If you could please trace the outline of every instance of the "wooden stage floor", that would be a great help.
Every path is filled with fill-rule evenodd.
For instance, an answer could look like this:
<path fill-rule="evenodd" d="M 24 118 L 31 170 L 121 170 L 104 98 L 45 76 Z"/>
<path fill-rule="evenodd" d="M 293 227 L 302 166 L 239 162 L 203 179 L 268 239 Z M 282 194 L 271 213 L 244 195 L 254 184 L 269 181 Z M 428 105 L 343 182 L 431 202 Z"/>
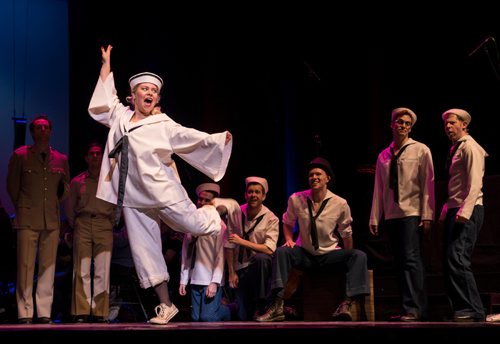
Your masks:
<path fill-rule="evenodd" d="M 37 324 L 30 325 L 4 324 L 0 325 L 0 342 L 9 344 L 24 340 L 32 340 L 38 344 L 45 343 L 60 343 L 71 344 L 71 341 L 85 342 L 93 340 L 100 343 L 105 341 L 126 340 L 139 344 L 150 344 L 149 340 L 162 341 L 196 341 L 221 344 L 222 343 L 254 342 L 258 344 L 267 343 L 280 343 L 284 340 L 296 342 L 300 340 L 304 344 L 312 340 L 347 340 L 352 343 L 383 340 L 384 344 L 391 343 L 421 343 L 426 340 L 439 341 L 452 341 L 453 344 L 477 342 L 481 340 L 492 340 L 497 341 L 500 337 L 500 323 L 465 323 L 443 322 L 424 322 L 406 323 L 377 321 L 373 322 L 318 322 L 290 321 L 269 323 L 243 322 L 233 321 L 214 323 L 174 322 L 164 325 L 152 325 L 145 323 L 83 324 L 51 324 L 47 325 Z"/>

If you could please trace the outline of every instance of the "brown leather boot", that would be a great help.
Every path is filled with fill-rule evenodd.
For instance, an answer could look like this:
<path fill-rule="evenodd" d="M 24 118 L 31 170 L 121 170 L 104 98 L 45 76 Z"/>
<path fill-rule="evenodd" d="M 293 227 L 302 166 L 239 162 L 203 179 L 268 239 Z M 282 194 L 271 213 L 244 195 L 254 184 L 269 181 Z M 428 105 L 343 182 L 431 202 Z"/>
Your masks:
<path fill-rule="evenodd" d="M 285 320 L 284 307 L 284 303 L 283 299 L 276 299 L 264 314 L 255 318 L 256 321 L 261 322 L 274 322 L 283 321 Z"/>

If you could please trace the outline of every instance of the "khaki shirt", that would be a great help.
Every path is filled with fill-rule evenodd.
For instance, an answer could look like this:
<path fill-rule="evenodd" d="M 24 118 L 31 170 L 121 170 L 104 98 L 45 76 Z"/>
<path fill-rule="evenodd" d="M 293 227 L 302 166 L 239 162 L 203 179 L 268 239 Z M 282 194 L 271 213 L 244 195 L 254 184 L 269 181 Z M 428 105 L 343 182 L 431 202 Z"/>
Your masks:
<path fill-rule="evenodd" d="M 44 160 L 31 146 L 22 146 L 14 151 L 9 162 L 7 180 L 7 189 L 16 210 L 16 215 L 13 226 L 17 229 L 55 230 L 60 228 L 60 201 L 66 197 L 69 191 L 69 166 L 67 156 L 50 147 L 50 155 Z"/>
<path fill-rule="evenodd" d="M 115 206 L 111 203 L 107 202 L 96 197 L 96 192 L 99 179 L 91 177 L 88 171 L 85 171 L 72 179 L 70 186 L 70 193 L 65 202 L 65 209 L 68 222 L 72 228 L 76 218 L 81 216 L 84 217 L 86 216 L 90 218 L 101 219 L 109 221 L 109 227 L 112 228 L 113 226 L 115 211 Z"/>

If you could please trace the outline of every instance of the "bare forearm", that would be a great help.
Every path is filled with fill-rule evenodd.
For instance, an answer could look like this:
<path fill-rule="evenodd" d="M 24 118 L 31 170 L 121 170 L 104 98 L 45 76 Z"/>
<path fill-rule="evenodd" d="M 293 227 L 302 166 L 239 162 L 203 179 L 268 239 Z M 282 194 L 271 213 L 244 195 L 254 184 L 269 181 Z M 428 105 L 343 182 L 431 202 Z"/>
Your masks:
<path fill-rule="evenodd" d="M 100 73 L 100 77 L 103 82 L 105 81 L 111 72 L 110 56 L 111 54 L 112 46 L 108 45 L 106 49 L 103 47 L 101 47 L 102 59 L 102 64 Z"/>

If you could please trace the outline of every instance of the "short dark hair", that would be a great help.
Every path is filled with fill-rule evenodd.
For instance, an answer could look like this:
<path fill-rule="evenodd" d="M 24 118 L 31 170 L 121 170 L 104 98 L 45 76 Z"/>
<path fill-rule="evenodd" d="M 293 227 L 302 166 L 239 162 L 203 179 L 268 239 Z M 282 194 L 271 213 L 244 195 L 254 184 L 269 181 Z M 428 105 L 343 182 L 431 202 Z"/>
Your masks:
<path fill-rule="evenodd" d="M 86 152 L 88 153 L 92 147 L 98 147 L 102 150 L 100 151 L 104 151 L 104 146 L 100 142 L 94 141 L 95 142 L 91 142 L 87 145 L 87 149 Z"/>
<path fill-rule="evenodd" d="M 29 128 L 30 132 L 33 132 L 34 128 L 34 122 L 35 122 L 40 119 L 42 119 L 46 120 L 49 124 L 49 129 L 53 130 L 52 129 L 52 123 L 50 119 L 49 119 L 47 115 L 44 114 L 36 116 L 31 122 L 30 121 Z"/>

